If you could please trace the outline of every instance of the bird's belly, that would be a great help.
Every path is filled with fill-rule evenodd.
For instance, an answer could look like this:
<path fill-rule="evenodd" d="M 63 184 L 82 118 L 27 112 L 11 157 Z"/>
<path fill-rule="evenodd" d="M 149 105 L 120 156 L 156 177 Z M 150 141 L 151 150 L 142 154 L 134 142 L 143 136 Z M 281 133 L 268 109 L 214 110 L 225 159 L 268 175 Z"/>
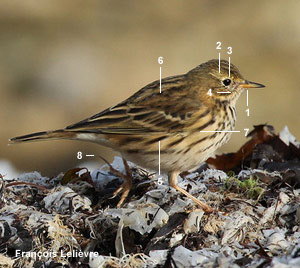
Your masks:
<path fill-rule="evenodd" d="M 203 140 L 203 136 L 199 134 L 199 138 L 195 137 L 190 138 L 193 144 L 189 146 L 184 148 L 184 151 L 180 150 L 168 156 L 168 159 L 164 159 L 162 156 L 162 170 L 171 168 L 169 167 L 175 168 L 178 170 L 188 170 L 193 168 L 199 165 L 205 161 L 214 154 L 214 152 L 226 142 L 227 142 L 231 135 L 231 133 L 216 133 L 217 136 Z"/>
<path fill-rule="evenodd" d="M 228 110 L 223 113 L 211 124 L 201 131 L 194 130 L 189 132 L 175 133 L 170 133 L 163 135 L 159 134 L 146 136 L 142 136 L 138 135 L 125 138 L 122 136 L 114 139 L 120 144 L 114 148 L 122 153 L 123 157 L 145 168 L 156 170 L 160 170 L 165 173 L 173 171 L 181 171 L 188 170 L 195 167 L 205 161 L 221 146 L 228 141 L 232 133 L 226 131 L 231 131 L 234 129 L 235 121 L 235 111 L 233 108 L 232 113 Z M 159 148 L 159 139 L 160 141 L 160 151 Z M 123 143 L 123 147 L 119 145 Z M 113 148 L 115 146 L 109 146 Z"/>
<path fill-rule="evenodd" d="M 195 167 L 205 161 L 222 145 L 230 138 L 231 133 L 210 133 L 210 135 L 203 135 L 203 133 L 195 133 L 190 135 L 189 135 L 180 143 L 175 146 L 167 148 L 166 144 L 170 143 L 169 139 L 161 140 L 160 145 L 161 149 L 159 154 L 159 147 L 157 141 L 156 149 L 152 149 L 150 153 L 141 151 L 137 153 L 130 153 L 122 152 L 123 157 L 143 167 L 156 171 L 160 169 L 164 174 L 175 170 L 184 171 Z"/>

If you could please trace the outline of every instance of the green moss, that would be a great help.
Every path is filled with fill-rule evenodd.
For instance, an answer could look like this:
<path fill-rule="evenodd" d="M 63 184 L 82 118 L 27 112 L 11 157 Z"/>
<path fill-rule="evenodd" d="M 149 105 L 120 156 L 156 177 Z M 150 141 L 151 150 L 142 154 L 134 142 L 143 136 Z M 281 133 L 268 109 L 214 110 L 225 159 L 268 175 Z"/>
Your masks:
<path fill-rule="evenodd" d="M 237 178 L 233 172 L 229 172 L 224 184 L 224 190 L 235 192 L 243 195 L 247 198 L 256 200 L 257 201 L 259 200 L 264 191 L 264 189 L 259 185 L 259 181 L 251 175 L 248 179 L 244 180 L 240 180 Z"/>

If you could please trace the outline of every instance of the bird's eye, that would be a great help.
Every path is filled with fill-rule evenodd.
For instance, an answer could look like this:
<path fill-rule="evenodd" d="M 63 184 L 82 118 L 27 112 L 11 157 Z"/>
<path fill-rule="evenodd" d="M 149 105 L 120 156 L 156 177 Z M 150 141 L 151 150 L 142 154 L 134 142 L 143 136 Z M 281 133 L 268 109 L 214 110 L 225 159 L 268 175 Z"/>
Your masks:
<path fill-rule="evenodd" d="M 222 82 L 224 86 L 229 86 L 231 84 L 231 80 L 229 79 L 224 79 Z"/>

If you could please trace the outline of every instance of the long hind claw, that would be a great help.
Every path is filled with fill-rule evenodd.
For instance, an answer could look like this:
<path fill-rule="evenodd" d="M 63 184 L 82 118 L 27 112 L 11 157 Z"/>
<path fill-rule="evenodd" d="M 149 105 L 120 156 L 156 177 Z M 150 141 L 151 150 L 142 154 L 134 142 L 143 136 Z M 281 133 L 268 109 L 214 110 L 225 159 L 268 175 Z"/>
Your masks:
<path fill-rule="evenodd" d="M 125 175 L 114 168 L 112 166 L 108 161 L 103 158 L 104 157 L 99 156 L 109 167 L 111 172 L 117 176 L 123 179 L 124 181 L 121 186 L 118 187 L 114 192 L 112 198 L 114 198 L 122 191 L 123 191 L 119 201 L 117 205 L 117 208 L 121 207 L 121 206 L 127 197 L 129 193 L 132 186 L 132 174 L 129 166 L 127 162 L 124 158 L 122 158 L 126 173 Z"/>

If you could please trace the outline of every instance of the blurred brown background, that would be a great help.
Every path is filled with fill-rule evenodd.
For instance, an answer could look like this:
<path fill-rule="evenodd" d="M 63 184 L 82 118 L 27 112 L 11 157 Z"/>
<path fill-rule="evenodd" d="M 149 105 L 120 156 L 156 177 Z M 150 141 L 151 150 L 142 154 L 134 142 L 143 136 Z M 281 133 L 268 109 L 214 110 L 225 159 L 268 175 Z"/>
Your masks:
<path fill-rule="evenodd" d="M 138 0 L 124 1 L 54 0 L 48 1 L 28 0 L 24 1 L 8 0 L 0 3 L 0 29 L 1 33 L 0 52 L 1 59 L 0 64 L 0 123 L 1 127 L 0 140 L 0 160 L 8 160 L 20 171 L 36 170 L 50 176 L 82 164 L 87 158 L 80 161 L 76 159 L 76 151 L 111 157 L 112 151 L 96 145 L 72 141 L 56 141 L 7 146 L 8 138 L 37 131 L 60 128 L 85 118 L 124 99 L 148 83 L 159 78 L 158 56 L 164 56 L 163 77 L 183 73 L 199 64 L 212 58 L 217 58 L 216 42 L 221 40 L 223 45 L 222 56 L 227 59 L 225 49 L 228 45 L 233 47 L 231 62 L 237 65 L 246 78 L 267 85 L 263 90 L 255 89 L 249 92 L 250 118 L 246 116 L 246 93 L 241 98 L 238 105 L 238 123 L 235 129 L 251 128 L 253 124 L 268 123 L 274 125 L 279 132 L 286 124 L 295 136 L 300 138 L 299 99 L 300 71 L 300 1 L 213 1 L 209 0 L 179 1 L 170 0 L 158 1 L 142 1 Z M 233 134 L 232 139 L 221 151 L 232 151 L 240 147 L 245 141 L 244 132 Z"/>

